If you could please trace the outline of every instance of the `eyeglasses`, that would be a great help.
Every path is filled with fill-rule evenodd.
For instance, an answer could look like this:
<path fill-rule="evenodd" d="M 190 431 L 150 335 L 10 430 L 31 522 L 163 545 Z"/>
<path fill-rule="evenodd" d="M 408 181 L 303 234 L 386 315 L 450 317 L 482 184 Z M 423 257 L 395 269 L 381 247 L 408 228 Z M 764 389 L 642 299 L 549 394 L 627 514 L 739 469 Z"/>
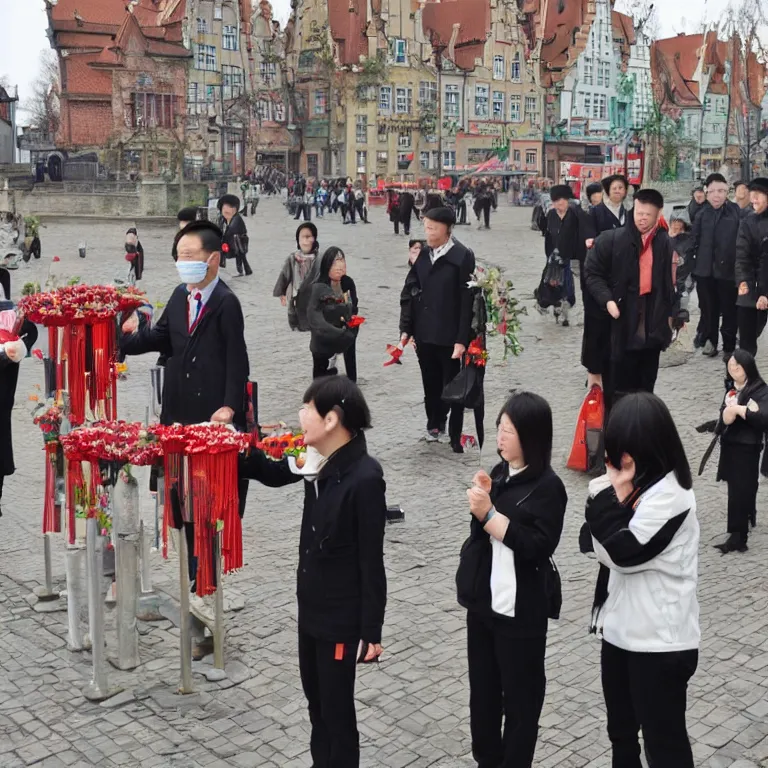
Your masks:
<path fill-rule="evenodd" d="M 497 433 L 498 433 L 510 436 L 514 436 L 516 433 L 514 429 L 504 428 L 503 426 L 499 425 L 497 427 Z"/>

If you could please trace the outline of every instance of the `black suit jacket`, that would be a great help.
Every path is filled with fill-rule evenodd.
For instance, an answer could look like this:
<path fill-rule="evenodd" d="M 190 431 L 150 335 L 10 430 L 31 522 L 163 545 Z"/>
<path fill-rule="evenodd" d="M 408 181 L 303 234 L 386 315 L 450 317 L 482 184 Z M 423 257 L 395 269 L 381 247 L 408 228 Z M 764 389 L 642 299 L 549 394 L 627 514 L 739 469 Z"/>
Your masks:
<path fill-rule="evenodd" d="M 413 265 L 406 279 L 404 291 L 410 295 L 410 301 L 401 301 L 400 331 L 416 338 L 416 342 L 451 347 L 458 343 L 467 347 L 471 339 L 473 296 L 467 285 L 475 269 L 475 258 L 473 252 L 455 240 L 453 247 L 433 265 L 430 258 L 430 248 L 425 246 Z"/>
<path fill-rule="evenodd" d="M 244 319 L 239 300 L 227 285 L 220 280 L 207 303 L 193 332 L 189 333 L 189 311 L 187 286 L 181 284 L 175 289 L 161 317 L 154 327 L 140 329 L 136 334 L 123 334 L 120 343 L 122 351 L 131 356 L 155 351 L 167 356 L 162 402 L 161 423 L 193 424 L 208 421 L 219 408 L 227 406 L 234 410 L 234 425 L 245 429 L 245 394 L 249 371 L 248 356 L 244 336 Z"/>

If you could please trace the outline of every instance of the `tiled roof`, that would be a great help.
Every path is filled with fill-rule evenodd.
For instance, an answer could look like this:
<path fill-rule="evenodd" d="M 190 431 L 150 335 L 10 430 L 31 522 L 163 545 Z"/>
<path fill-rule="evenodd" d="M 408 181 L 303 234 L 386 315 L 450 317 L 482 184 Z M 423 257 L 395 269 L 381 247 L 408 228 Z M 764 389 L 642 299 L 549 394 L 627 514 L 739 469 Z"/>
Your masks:
<path fill-rule="evenodd" d="M 368 46 L 366 34 L 366 9 L 365 0 L 328 0 L 328 14 L 332 38 L 338 44 L 340 64 L 358 64 L 361 55 L 365 56 L 368 52 Z"/>
<path fill-rule="evenodd" d="M 595 0 L 570 0 L 566 2 L 550 2 L 545 4 L 539 0 L 535 0 L 526 5 L 533 8 L 535 23 L 535 35 L 541 38 L 542 83 L 547 87 L 564 79 L 568 70 L 574 65 L 586 46 L 590 29 L 595 15 Z M 530 40 L 531 47 L 535 46 L 536 40 Z"/>
<path fill-rule="evenodd" d="M 621 54 L 623 69 L 626 70 L 631 54 L 631 47 L 635 42 L 635 37 L 634 24 L 632 18 L 622 13 L 612 10 L 611 14 L 613 34 L 614 41 L 621 40 L 619 44 L 619 49 Z"/>
<path fill-rule="evenodd" d="M 452 38 L 454 24 L 459 24 L 459 30 L 454 45 L 454 62 L 457 67 L 466 70 L 474 70 L 476 58 L 483 58 L 486 41 L 491 31 L 490 3 L 486 0 L 445 0 L 439 3 L 427 3 L 422 10 L 422 27 L 426 37 L 440 45 L 448 46 Z M 449 56 L 447 49 L 444 55 Z"/>
<path fill-rule="evenodd" d="M 66 21 L 76 21 L 76 15 L 86 22 L 98 24 L 105 24 L 119 26 L 125 13 L 126 0 L 60 0 L 57 4 L 52 6 L 50 11 L 53 22 Z"/>
<path fill-rule="evenodd" d="M 655 41 L 651 46 L 651 59 L 652 81 L 655 99 L 658 103 L 681 107 L 700 107 L 699 84 L 693 79 L 696 72 L 705 37 L 700 35 L 679 35 L 675 37 Z"/>

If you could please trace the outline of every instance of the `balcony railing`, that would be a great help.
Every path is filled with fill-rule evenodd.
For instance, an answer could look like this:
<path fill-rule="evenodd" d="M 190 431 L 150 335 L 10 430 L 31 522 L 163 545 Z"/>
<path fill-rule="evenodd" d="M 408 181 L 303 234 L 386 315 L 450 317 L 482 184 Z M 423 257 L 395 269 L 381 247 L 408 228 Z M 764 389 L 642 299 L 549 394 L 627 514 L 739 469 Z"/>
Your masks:
<path fill-rule="evenodd" d="M 51 150 L 55 149 L 55 143 L 53 134 L 43 131 L 28 131 L 19 136 L 17 142 L 19 150 L 38 151 Z"/>

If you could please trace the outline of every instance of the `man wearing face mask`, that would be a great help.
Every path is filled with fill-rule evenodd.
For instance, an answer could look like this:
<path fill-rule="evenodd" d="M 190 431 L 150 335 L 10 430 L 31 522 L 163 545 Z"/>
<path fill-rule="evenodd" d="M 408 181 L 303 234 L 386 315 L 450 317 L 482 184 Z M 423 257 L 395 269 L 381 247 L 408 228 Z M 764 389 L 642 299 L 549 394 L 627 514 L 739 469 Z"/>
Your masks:
<path fill-rule="evenodd" d="M 204 422 L 231 424 L 243 431 L 246 427 L 246 389 L 249 373 L 249 361 L 244 335 L 244 319 L 239 299 L 218 275 L 222 243 L 222 231 L 210 221 L 194 221 L 178 232 L 175 239 L 176 265 L 181 283 L 173 292 L 162 315 L 154 327 L 140 327 L 136 313 L 123 322 L 120 348 L 125 354 L 136 355 L 152 352 L 162 353 L 167 359 L 162 397 L 161 424 L 194 424 Z M 240 483 L 240 514 L 244 513 L 247 479 Z M 196 566 L 190 553 L 190 579 L 194 581 Z M 193 527 L 189 524 L 186 536 L 190 539 Z"/>

